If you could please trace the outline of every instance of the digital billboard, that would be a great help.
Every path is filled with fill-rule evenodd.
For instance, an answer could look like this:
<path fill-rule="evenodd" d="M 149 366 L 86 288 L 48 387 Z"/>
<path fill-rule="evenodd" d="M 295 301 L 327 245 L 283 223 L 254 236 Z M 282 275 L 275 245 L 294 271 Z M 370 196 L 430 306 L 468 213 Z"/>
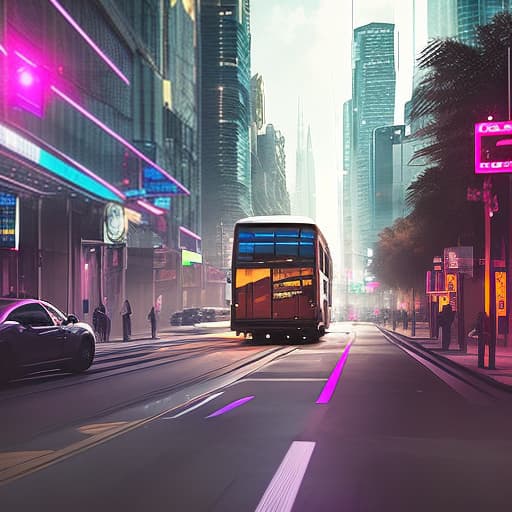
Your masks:
<path fill-rule="evenodd" d="M 7 249 L 18 250 L 19 240 L 19 205 L 17 196 L 4 192 L 0 192 L 0 249 Z"/>

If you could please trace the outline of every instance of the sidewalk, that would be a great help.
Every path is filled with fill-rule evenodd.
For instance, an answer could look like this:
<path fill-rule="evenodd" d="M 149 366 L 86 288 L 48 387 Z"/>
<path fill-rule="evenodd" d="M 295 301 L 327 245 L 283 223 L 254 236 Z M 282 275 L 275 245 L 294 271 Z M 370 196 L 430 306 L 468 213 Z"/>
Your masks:
<path fill-rule="evenodd" d="M 439 357 L 448 359 L 487 379 L 491 379 L 503 387 L 507 387 L 512 392 L 512 346 L 502 346 L 498 345 L 496 348 L 496 359 L 495 363 L 496 369 L 492 370 L 477 367 L 477 345 L 476 340 L 468 338 L 466 354 L 460 353 L 456 338 L 456 334 L 452 332 L 452 340 L 449 351 L 442 350 L 441 345 L 441 339 L 431 339 L 429 329 L 428 323 L 419 321 L 416 325 L 416 333 L 414 337 L 411 336 L 411 329 L 404 330 L 401 325 L 396 328 L 395 332 L 403 335 Z M 392 330 L 391 326 L 387 325 L 386 329 Z"/>
<path fill-rule="evenodd" d="M 152 339 L 150 330 L 143 332 L 139 332 L 133 333 L 128 342 L 124 342 L 122 336 L 112 337 L 106 342 L 102 341 L 97 341 L 97 345 L 105 347 L 110 346 L 133 346 L 133 344 L 141 341 L 148 342 L 168 341 L 174 335 L 183 335 L 191 333 L 200 334 L 205 334 L 211 332 L 216 332 L 220 330 L 230 331 L 230 322 L 207 322 L 198 324 L 183 326 L 166 326 L 157 330 L 157 339 Z"/>

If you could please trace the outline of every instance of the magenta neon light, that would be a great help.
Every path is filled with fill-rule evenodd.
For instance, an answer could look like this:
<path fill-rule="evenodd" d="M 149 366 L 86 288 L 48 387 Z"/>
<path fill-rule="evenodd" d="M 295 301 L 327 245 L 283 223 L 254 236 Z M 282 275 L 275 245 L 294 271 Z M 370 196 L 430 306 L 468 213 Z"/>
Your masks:
<path fill-rule="evenodd" d="M 137 200 L 136 203 L 141 207 L 145 209 L 151 213 L 155 215 L 162 215 L 166 212 L 146 202 L 141 200 Z"/>
<path fill-rule="evenodd" d="M 163 169 L 136 148 L 125 139 L 97 118 L 91 113 L 77 103 L 64 93 L 54 86 L 52 84 L 51 90 L 99 127 L 123 145 L 129 149 L 140 158 L 163 174 L 168 179 L 181 189 L 185 194 L 190 195 L 190 191 Z"/>
<path fill-rule="evenodd" d="M 32 67 L 36 68 L 37 66 L 36 64 L 21 53 L 19 51 L 15 50 L 14 53 L 17 57 L 24 61 L 24 62 Z"/>
<path fill-rule="evenodd" d="M 197 240 L 201 240 L 201 237 L 195 233 L 188 229 L 183 226 L 181 226 L 180 225 L 179 230 Z"/>
<path fill-rule="evenodd" d="M 322 390 L 316 402 L 318 404 L 327 404 L 331 399 L 342 373 L 345 364 L 348 357 L 352 342 L 350 341 L 345 348 L 343 353 L 332 372 Z"/>
<path fill-rule="evenodd" d="M 107 188 L 121 199 L 125 201 L 126 197 L 125 194 L 105 180 L 93 172 L 83 165 L 78 162 L 67 155 L 59 151 L 52 147 L 52 151 L 68 161 L 73 165 L 78 168 L 83 172 L 96 181 L 100 183 Z"/>
<path fill-rule="evenodd" d="M 248 396 L 235 401 L 218 410 L 206 417 L 207 418 L 217 417 L 218 416 L 223 414 L 229 411 L 246 403 L 256 397 L 252 396 Z"/>
<path fill-rule="evenodd" d="M 124 82 L 128 85 L 130 85 L 130 81 L 114 63 L 110 59 L 97 45 L 80 26 L 74 19 L 61 5 L 57 0 L 49 0 L 49 1 L 89 45 L 97 54 L 116 74 Z"/>
<path fill-rule="evenodd" d="M 504 137 L 504 139 L 495 141 L 496 147 L 501 146 L 506 146 L 510 144 L 505 137 L 512 137 L 512 121 L 505 122 L 489 122 L 479 123 L 475 125 L 475 174 L 505 173 L 512 173 L 512 158 L 506 159 L 486 161 L 482 159 L 482 139 L 486 137 Z"/>

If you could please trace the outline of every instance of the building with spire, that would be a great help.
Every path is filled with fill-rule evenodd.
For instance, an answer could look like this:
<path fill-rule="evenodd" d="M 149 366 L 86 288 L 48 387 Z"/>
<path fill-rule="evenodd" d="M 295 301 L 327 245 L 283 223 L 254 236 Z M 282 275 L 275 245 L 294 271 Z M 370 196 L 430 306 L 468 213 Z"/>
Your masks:
<path fill-rule="evenodd" d="M 203 252 L 208 262 L 224 268 L 229 265 L 231 249 L 229 241 L 232 236 L 234 223 L 241 218 L 252 215 L 250 144 L 251 105 L 250 98 L 250 43 L 249 0 L 200 0 L 200 44 L 201 48 L 200 71 L 201 122 L 202 216 Z"/>
<path fill-rule="evenodd" d="M 305 135 L 304 126 L 303 110 L 299 101 L 298 115 L 297 136 L 295 190 L 293 204 L 293 213 L 296 215 L 301 215 L 316 219 L 316 183 L 314 159 L 310 126 L 308 124 L 307 133 Z"/>

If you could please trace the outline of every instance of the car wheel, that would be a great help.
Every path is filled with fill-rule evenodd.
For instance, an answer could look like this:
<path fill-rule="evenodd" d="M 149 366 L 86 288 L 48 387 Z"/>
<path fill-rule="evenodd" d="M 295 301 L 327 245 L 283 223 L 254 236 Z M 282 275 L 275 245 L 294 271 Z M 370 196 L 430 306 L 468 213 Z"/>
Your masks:
<path fill-rule="evenodd" d="M 12 354 L 9 348 L 5 347 L 0 347 L 0 386 L 8 382 L 12 378 L 13 374 L 13 359 Z"/>
<path fill-rule="evenodd" d="M 79 349 L 73 360 L 73 361 L 70 367 L 71 372 L 76 373 L 80 373 L 86 370 L 91 366 L 94 356 L 94 346 L 93 341 L 87 337 L 83 339 Z"/>

